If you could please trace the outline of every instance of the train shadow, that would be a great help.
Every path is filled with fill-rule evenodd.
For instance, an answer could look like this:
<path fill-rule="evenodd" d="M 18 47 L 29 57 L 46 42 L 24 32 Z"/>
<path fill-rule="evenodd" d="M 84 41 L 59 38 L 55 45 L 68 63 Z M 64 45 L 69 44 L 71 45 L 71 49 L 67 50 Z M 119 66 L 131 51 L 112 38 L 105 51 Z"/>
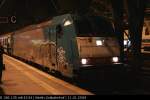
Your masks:
<path fill-rule="evenodd" d="M 141 89 L 142 87 L 140 86 L 143 86 L 141 82 L 138 78 L 135 78 L 131 70 L 128 68 L 121 66 L 95 66 L 100 69 L 92 69 L 92 68 L 89 70 L 81 73 L 83 74 L 79 75 L 81 76 L 78 80 L 78 84 L 79 86 L 88 90 L 96 94 L 97 95 L 121 95 L 119 94 L 123 95 L 130 94 L 132 95 L 137 94 L 142 94 L 141 91 L 142 91 Z"/>

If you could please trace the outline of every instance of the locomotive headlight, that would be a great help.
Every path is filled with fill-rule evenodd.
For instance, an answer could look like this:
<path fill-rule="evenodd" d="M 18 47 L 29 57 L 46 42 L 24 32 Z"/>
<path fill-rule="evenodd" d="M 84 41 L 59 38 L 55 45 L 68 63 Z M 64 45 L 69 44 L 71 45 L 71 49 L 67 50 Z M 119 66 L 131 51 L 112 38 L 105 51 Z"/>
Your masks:
<path fill-rule="evenodd" d="M 129 46 L 131 45 L 131 41 L 129 40 L 124 40 L 124 46 L 130 47 Z"/>
<path fill-rule="evenodd" d="M 124 40 L 124 46 L 126 46 L 128 42 L 127 40 Z"/>
<path fill-rule="evenodd" d="M 64 26 L 67 26 L 72 24 L 73 23 L 69 20 L 67 20 L 64 22 Z"/>
<path fill-rule="evenodd" d="M 117 63 L 119 60 L 119 58 L 117 57 L 113 57 L 112 60 L 112 62 Z"/>
<path fill-rule="evenodd" d="M 101 40 L 96 40 L 96 45 L 98 46 L 102 46 L 103 45 L 103 41 Z"/>
<path fill-rule="evenodd" d="M 87 64 L 87 59 L 81 59 L 81 63 L 83 64 Z"/>

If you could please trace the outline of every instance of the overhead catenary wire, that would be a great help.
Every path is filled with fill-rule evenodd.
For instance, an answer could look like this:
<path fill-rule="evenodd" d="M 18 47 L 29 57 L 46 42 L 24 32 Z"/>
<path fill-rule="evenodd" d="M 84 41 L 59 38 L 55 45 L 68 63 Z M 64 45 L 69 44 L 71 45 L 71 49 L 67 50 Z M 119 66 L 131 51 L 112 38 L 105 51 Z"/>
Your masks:
<path fill-rule="evenodd" d="M 51 2 L 53 5 L 56 11 L 58 10 L 56 3 L 55 4 L 54 0 L 51 0 Z"/>
<path fill-rule="evenodd" d="M 6 0 L 1 0 L 0 7 L 0 8 L 5 4 Z"/>

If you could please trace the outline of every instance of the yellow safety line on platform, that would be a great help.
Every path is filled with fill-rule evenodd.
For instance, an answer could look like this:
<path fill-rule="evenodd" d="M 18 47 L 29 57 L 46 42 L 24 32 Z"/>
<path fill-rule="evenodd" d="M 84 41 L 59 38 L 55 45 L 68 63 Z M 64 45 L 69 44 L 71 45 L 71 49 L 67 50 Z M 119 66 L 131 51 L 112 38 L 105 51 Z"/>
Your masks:
<path fill-rule="evenodd" d="M 36 72 L 39 73 L 39 74 L 44 76 L 53 81 L 57 83 L 62 83 L 59 85 L 61 85 L 71 90 L 75 91 L 75 92 L 80 94 L 80 95 L 84 94 L 82 95 L 94 95 L 94 94 L 85 90 L 78 87 L 72 85 L 64 81 L 54 77 L 43 72 L 39 70 L 38 70 L 35 68 L 29 65 L 24 63 L 9 56 L 5 55 L 4 56 L 16 61 L 16 62 L 20 63 L 25 66 L 29 66 L 27 68 L 31 69 Z"/>
<path fill-rule="evenodd" d="M 24 70 L 20 67 L 16 67 L 18 66 L 13 63 L 5 59 L 6 63 L 7 62 L 13 66 L 18 70 L 23 73 L 27 76 L 33 81 L 45 89 L 52 94 L 56 95 L 63 94 L 61 92 L 54 88 L 50 86 L 46 83 L 35 77 L 31 74 L 29 72 L 23 71 Z"/>

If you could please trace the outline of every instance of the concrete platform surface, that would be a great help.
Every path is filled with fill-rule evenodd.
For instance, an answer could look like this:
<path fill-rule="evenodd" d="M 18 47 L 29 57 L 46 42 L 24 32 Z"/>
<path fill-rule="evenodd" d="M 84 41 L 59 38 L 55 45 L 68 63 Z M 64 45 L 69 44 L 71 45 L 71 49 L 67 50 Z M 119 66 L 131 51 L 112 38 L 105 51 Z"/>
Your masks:
<path fill-rule="evenodd" d="M 6 55 L 4 55 L 4 61 L 6 68 L 7 69 L 3 71 L 3 76 L 2 80 L 3 82 L 0 86 L 0 94 L 3 95 L 93 95 L 93 94 L 85 90 L 73 85 L 55 77 L 41 71 L 31 66 L 13 58 Z"/>

